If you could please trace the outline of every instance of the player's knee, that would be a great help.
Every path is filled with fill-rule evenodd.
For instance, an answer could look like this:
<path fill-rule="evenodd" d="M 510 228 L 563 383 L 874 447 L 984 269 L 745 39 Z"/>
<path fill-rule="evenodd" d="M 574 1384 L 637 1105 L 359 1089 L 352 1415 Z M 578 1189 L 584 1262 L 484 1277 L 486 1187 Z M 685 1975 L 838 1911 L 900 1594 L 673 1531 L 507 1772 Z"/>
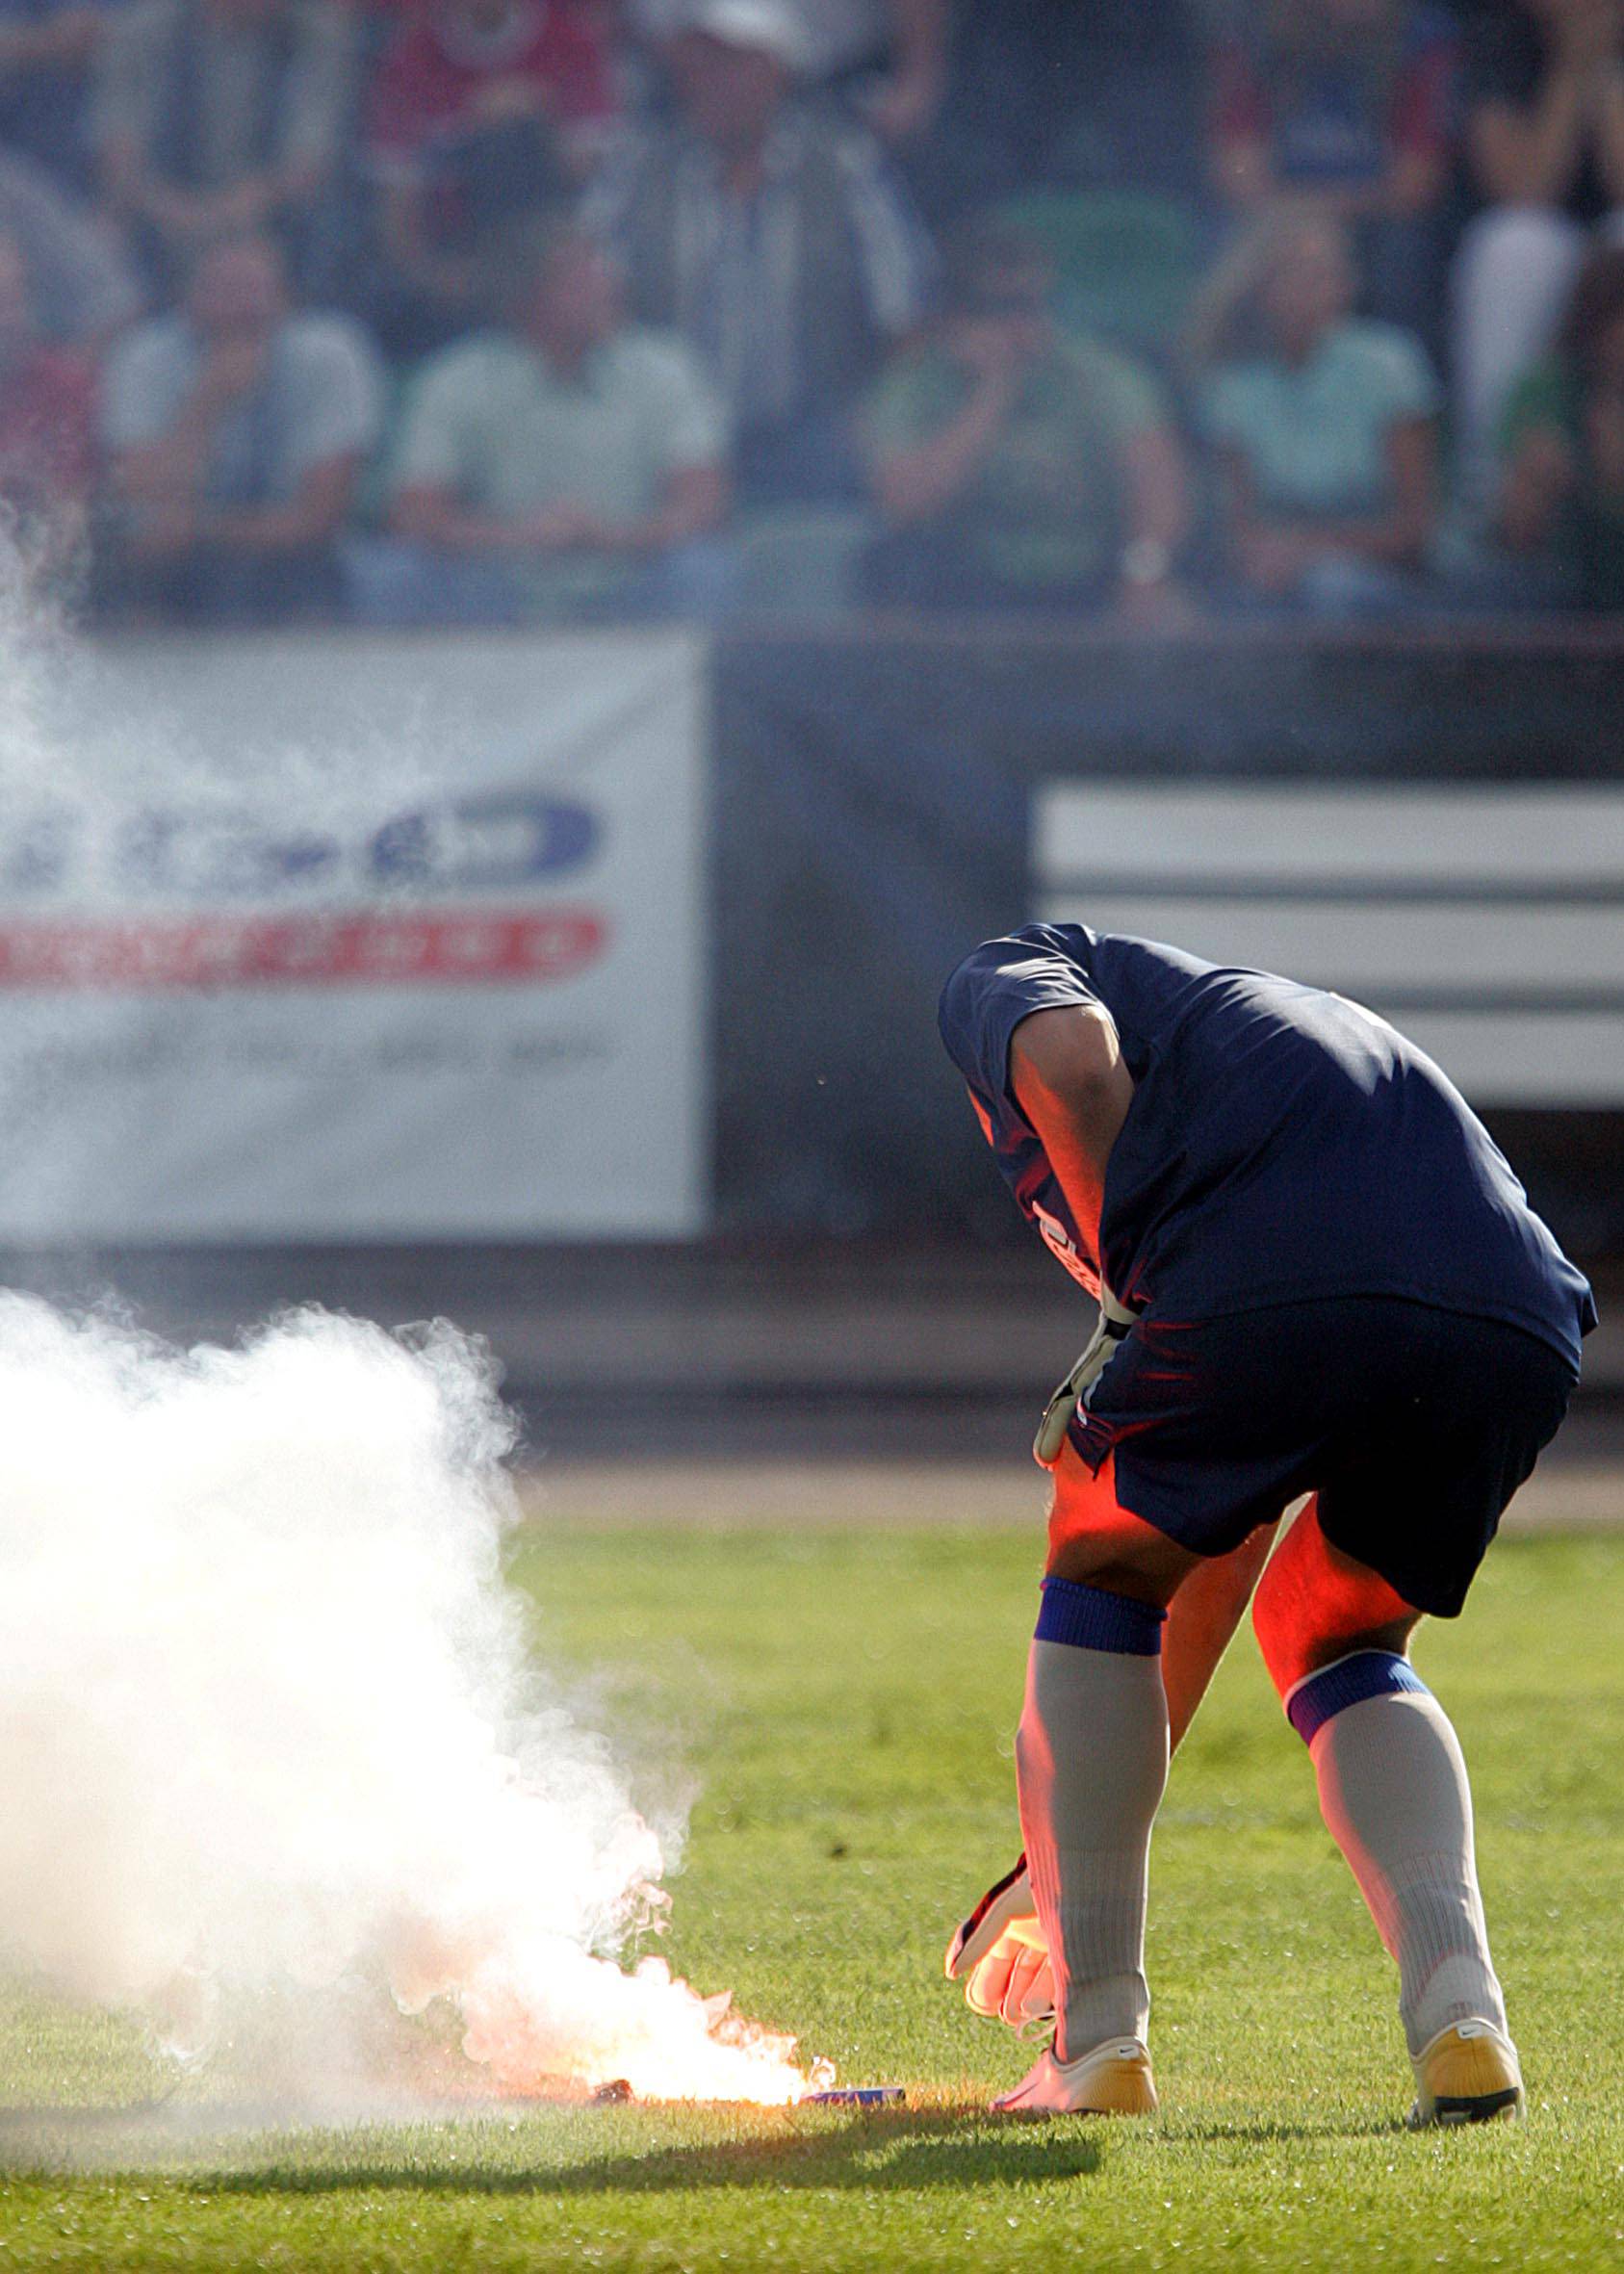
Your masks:
<path fill-rule="evenodd" d="M 1072 1530 L 1051 1520 L 1046 1575 L 1166 1608 L 1197 1558 L 1154 1528 L 1122 1512 L 1112 1526 Z"/>
<path fill-rule="evenodd" d="M 1159 1530 L 1121 1508 L 1116 1498 L 1113 1465 L 1109 1458 L 1096 1473 L 1090 1470 L 1068 1444 L 1054 1469 L 1048 1533 L 1047 1575 L 1165 1607 L 1197 1558 Z"/>
<path fill-rule="evenodd" d="M 1267 1670 L 1282 1697 L 1299 1681 L 1339 1658 L 1361 1649 L 1389 1649 L 1402 1654 L 1418 1616 L 1379 1575 L 1329 1547 L 1312 1506 L 1299 1518 L 1263 1575 L 1252 1600 L 1252 1624 Z"/>

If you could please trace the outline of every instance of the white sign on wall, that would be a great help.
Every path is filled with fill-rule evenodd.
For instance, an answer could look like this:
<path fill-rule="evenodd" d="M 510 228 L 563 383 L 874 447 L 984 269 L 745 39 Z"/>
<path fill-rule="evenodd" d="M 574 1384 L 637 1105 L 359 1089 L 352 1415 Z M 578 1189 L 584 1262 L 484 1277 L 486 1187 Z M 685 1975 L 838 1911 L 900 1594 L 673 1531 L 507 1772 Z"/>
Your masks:
<path fill-rule="evenodd" d="M 1624 1105 L 1624 788 L 1575 784 L 1545 787 L 1249 784 L 1135 787 L 1074 781 L 1049 784 L 1036 800 L 1034 856 L 1039 917 L 1166 941 L 1215 962 L 1260 968 L 1346 994 L 1381 1014 L 1433 1056 L 1476 1104 L 1577 1107 Z"/>
<path fill-rule="evenodd" d="M 70 661 L 47 690 L 43 726 L 0 756 L 0 1240 L 20 1241 L 351 1240 L 691 1235 L 707 1217 L 708 1091 L 704 995 L 703 648 L 685 634 L 610 633 L 411 640 L 306 636 L 136 644 Z"/>

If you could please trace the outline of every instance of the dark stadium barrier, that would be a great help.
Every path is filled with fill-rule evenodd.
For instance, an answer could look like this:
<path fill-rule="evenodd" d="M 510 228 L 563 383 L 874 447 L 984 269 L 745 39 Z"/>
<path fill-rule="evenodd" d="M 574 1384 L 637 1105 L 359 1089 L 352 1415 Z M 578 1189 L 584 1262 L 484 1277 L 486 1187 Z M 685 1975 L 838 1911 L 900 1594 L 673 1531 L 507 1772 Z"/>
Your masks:
<path fill-rule="evenodd" d="M 1275 964 L 1354 995 L 1431 1046 L 1484 1110 L 1564 1237 L 1592 1258 L 1624 1255 L 1624 649 L 1598 630 L 1301 635 L 1263 629 L 1158 641 L 1093 632 L 949 627 L 729 637 L 714 655 L 716 1196 L 723 1230 L 1004 1238 L 1013 1222 L 935 1035 L 935 996 L 951 963 L 981 936 L 1043 916 L 1167 936 L 1219 959 Z"/>

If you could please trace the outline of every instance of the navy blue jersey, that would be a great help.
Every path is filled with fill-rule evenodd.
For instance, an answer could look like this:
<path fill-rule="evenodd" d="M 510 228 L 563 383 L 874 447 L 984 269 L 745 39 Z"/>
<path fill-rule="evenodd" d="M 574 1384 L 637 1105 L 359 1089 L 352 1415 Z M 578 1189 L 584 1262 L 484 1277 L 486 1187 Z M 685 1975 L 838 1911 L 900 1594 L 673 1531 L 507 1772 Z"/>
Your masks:
<path fill-rule="evenodd" d="M 1592 1292 L 1537 1216 L 1498 1148 L 1440 1069 L 1384 1021 L 1341 996 L 1250 969 L 1218 967 L 1163 944 L 1071 925 L 1034 925 L 977 948 L 949 978 L 940 1006 L 943 1042 L 967 1081 L 1003 1173 L 1023 1211 L 1085 1285 L 1098 1264 L 1114 1292 L 1133 1308 L 1191 1320 L 1324 1297 L 1384 1294 L 1508 1323 L 1536 1334 L 1578 1364 L 1580 1339 L 1596 1322 Z M 1010 1036 L 1028 1014 L 1064 1005 L 1101 1005 L 1113 1019 L 1136 1093 L 1107 1166 L 1098 1259 L 1089 1256 L 1041 1144 L 1021 1114 L 1008 1075 Z"/>

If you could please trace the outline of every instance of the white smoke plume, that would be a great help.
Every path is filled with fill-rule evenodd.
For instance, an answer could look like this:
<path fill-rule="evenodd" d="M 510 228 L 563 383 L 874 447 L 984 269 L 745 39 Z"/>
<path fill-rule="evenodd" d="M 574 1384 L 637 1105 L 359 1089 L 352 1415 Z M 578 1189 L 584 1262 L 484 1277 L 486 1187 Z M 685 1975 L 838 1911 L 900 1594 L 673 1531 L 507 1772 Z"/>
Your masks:
<path fill-rule="evenodd" d="M 499 1550 L 513 1507 L 503 1466 L 513 1434 L 481 1350 L 442 1324 L 404 1337 L 312 1309 L 280 1318 L 238 1347 L 173 1350 L 107 1321 L 70 1320 L 31 1298 L 0 1295 L 0 1950 L 74 1998 L 140 2011 L 202 2051 L 237 2000 L 285 1989 L 339 2006 L 361 1979 L 385 1981 L 403 2011 L 450 2000 L 476 2072 L 505 2094 L 627 2080 L 640 2095 L 792 2102 L 808 2088 L 789 2043 L 731 2021 L 653 1959 L 625 1964 L 632 1935 L 657 1911 L 670 1843 L 634 1809 L 608 1748 L 535 1686 L 517 1607 L 502 1589 Z"/>

